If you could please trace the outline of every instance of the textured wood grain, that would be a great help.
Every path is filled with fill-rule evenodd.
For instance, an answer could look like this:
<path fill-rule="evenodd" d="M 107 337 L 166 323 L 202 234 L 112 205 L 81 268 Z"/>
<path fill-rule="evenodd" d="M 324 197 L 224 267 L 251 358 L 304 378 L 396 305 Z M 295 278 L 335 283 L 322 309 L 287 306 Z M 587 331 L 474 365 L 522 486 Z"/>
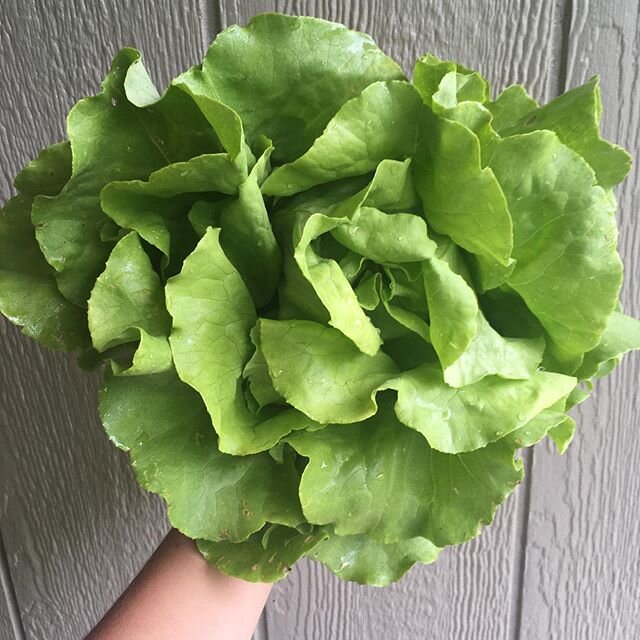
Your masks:
<path fill-rule="evenodd" d="M 23 632 L 21 620 L 15 596 L 12 577 L 11 576 L 1 533 L 0 531 L 0 640 L 23 640 Z"/>
<path fill-rule="evenodd" d="M 499 515 L 498 520 L 480 539 L 462 547 L 448 550 L 434 566 L 417 568 L 400 583 L 384 590 L 361 587 L 340 581 L 318 564 L 306 561 L 299 564 L 293 574 L 274 589 L 266 611 L 266 621 L 270 640 L 333 640 L 442 639 L 467 638 L 492 640 L 513 637 L 519 613 L 521 531 L 518 519 L 524 519 L 518 493 Z M 549 88 L 554 91 L 559 67 L 561 7 L 551 2 L 493 0 L 484 4 L 480 16 L 478 3 L 471 0 L 442 2 L 413 0 L 289 1 L 220 1 L 215 3 L 214 14 L 221 24 L 245 23 L 256 12 L 275 10 L 301 15 L 312 15 L 341 22 L 368 33 L 409 72 L 416 58 L 427 51 L 462 62 L 483 72 L 498 88 L 517 80 L 525 83 L 537 98 L 546 98 Z"/>
<path fill-rule="evenodd" d="M 577 412 L 578 429 L 573 445 L 562 460 L 548 448 L 536 451 L 534 459 L 535 481 L 532 491 L 524 585 L 522 637 L 528 640 L 603 638 L 631 639 L 640 637 L 640 545 L 638 541 L 638 514 L 640 510 L 640 476 L 637 469 L 640 458 L 640 401 L 638 390 L 640 359 L 635 353 L 608 379 L 598 384 L 593 399 Z M 575 1 L 567 45 L 566 81 L 571 88 L 599 72 L 603 82 L 604 132 L 611 139 L 626 146 L 637 158 L 640 154 L 640 106 L 636 95 L 640 80 L 637 56 L 640 28 L 637 2 L 604 3 Z M 627 272 L 622 298 L 626 312 L 640 317 L 640 224 L 637 213 L 640 206 L 638 165 L 619 191 L 621 239 L 621 253 Z"/>
<path fill-rule="evenodd" d="M 15 636 L 12 629 L 8 612 L 4 601 L 0 603 L 0 640 L 15 640 Z"/>
<path fill-rule="evenodd" d="M 547 449 L 536 450 L 526 553 L 520 548 L 527 504 L 521 491 L 499 515 L 496 523 L 478 541 L 447 551 L 435 566 L 418 568 L 399 584 L 382 591 L 343 583 L 315 563 L 303 562 L 273 593 L 256 640 L 338 640 L 403 638 L 571 639 L 640 637 L 640 551 L 634 526 L 640 506 L 637 383 L 640 367 L 637 356 L 599 387 L 593 401 L 579 413 L 580 428 L 574 448 L 561 460 Z M 271 10 L 322 16 L 368 32 L 409 71 L 414 58 L 427 50 L 477 67 L 498 85 L 520 79 L 541 99 L 561 88 L 565 77 L 572 86 L 598 70 L 605 78 L 605 133 L 638 152 L 639 108 L 632 91 L 638 84 L 636 5 L 630 0 L 614 3 L 573 1 L 573 20 L 562 41 L 560 21 L 565 14 L 565 2 L 492 0 L 480 6 L 472 0 L 436 2 L 415 0 L 285 1 L 203 0 L 202 11 L 196 1 L 140 0 L 85 2 L 81 0 L 4 0 L 0 9 L 0 123 L 0 199 L 11 195 L 10 178 L 40 147 L 62 137 L 64 116 L 77 97 L 95 90 L 110 57 L 120 45 L 135 44 L 145 52 L 147 65 L 160 84 L 201 57 L 203 43 L 222 25 L 245 21 L 256 12 Z M 109 606 L 139 568 L 166 529 L 160 503 L 137 489 L 125 459 L 105 439 L 95 413 L 96 378 L 79 373 L 70 359 L 43 351 L 6 324 L 0 325 L 0 523 L 24 623 L 29 639 L 80 639 Z M 621 192 L 622 251 L 629 280 L 638 281 L 640 231 L 635 213 L 638 202 L 635 173 Z M 628 311 L 640 314 L 640 290 L 627 286 L 624 297 Z M 0 599 L 0 640 L 12 637 Z"/>
<path fill-rule="evenodd" d="M 137 488 L 125 457 L 107 441 L 96 414 L 97 378 L 80 373 L 71 359 L 43 351 L 3 321 L 0 330 L 0 488 L 0 517 L 8 558 L 27 636 L 34 640 L 75 640 L 83 637 L 127 585 L 167 529 L 161 503 Z M 62 138 L 66 112 L 77 99 L 98 89 L 99 81 L 119 46 L 135 44 L 146 56 L 147 66 L 160 85 L 201 58 L 202 49 L 200 12 L 197 3 L 150 0 L 103 1 L 5 0 L 0 7 L 0 147 L 0 199 L 5 200 L 11 193 L 10 179 L 42 147 Z"/>

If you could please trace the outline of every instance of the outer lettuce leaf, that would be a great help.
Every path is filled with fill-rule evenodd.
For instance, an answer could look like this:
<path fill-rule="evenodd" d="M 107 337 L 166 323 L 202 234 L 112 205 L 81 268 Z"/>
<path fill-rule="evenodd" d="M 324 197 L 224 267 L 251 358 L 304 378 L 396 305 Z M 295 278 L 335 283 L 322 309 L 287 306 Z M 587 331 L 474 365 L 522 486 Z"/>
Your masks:
<path fill-rule="evenodd" d="M 264 526 L 267 521 L 294 527 L 303 521 L 296 492 L 297 474 L 291 463 L 278 464 L 266 453 L 242 457 L 225 455 L 219 451 L 210 418 L 198 395 L 171 372 L 152 376 L 115 377 L 107 373 L 105 383 L 100 395 L 100 414 L 108 434 L 119 447 L 129 451 L 136 476 L 142 486 L 161 495 L 167 502 L 170 521 L 175 527 L 190 537 L 212 540 L 241 541 Z"/>
<path fill-rule="evenodd" d="M 562 455 L 565 453 L 575 434 L 576 424 L 574 419 L 569 416 L 565 416 L 562 422 L 550 429 L 548 433 L 549 436 L 556 446 L 558 453 Z"/>
<path fill-rule="evenodd" d="M 617 234 L 612 198 L 595 185 L 593 172 L 581 157 L 562 144 L 554 133 L 545 130 L 502 139 L 496 149 L 491 165 L 505 193 L 514 222 L 514 257 L 518 263 L 508 280 L 508 285 L 520 294 L 529 308 L 540 321 L 549 335 L 551 353 L 560 363 L 561 371 L 573 372 L 579 364 L 583 354 L 597 345 L 617 302 L 622 276 L 622 266 L 616 250 Z"/>
<path fill-rule="evenodd" d="M 86 312 L 70 302 L 60 294 L 54 279 L 50 276 L 0 270 L 0 310 L 10 321 L 20 327 L 24 334 L 35 339 L 50 349 L 68 351 L 86 347 L 90 344 L 86 323 Z"/>
<path fill-rule="evenodd" d="M 388 544 L 382 543 L 363 535 L 339 536 L 332 532 L 327 538 L 316 545 L 308 555 L 323 562 L 339 577 L 362 584 L 378 586 L 385 586 L 400 579 L 416 562 L 428 564 L 436 560 L 440 550 L 427 539 L 419 537 Z"/>
<path fill-rule="evenodd" d="M 522 115 L 519 121 L 502 132 L 505 136 L 539 130 L 547 130 L 555 132 L 563 143 L 583 157 L 594 171 L 599 185 L 606 189 L 614 186 L 623 180 L 630 170 L 631 157 L 624 149 L 603 139 L 599 132 L 599 123 L 602 109 L 599 84 L 599 79 L 596 75 L 586 83 L 563 94 L 547 104 Z"/>
<path fill-rule="evenodd" d="M 273 140 L 277 162 L 289 162 L 304 153 L 320 135 L 328 122 L 343 104 L 375 81 L 401 79 L 403 75 L 398 65 L 379 50 L 369 36 L 349 30 L 340 25 L 313 18 L 285 16 L 278 14 L 263 14 L 253 18 L 246 27 L 232 26 L 217 37 L 208 52 L 202 65 L 192 69 L 179 79 L 197 93 L 207 95 L 226 104 L 238 113 L 244 124 L 250 145 L 261 134 Z"/>
<path fill-rule="evenodd" d="M 234 576 L 250 582 L 275 582 L 285 577 L 291 569 L 292 565 L 303 555 L 315 547 L 327 534 L 321 531 L 305 534 L 301 533 L 295 529 L 278 525 L 267 525 L 265 528 L 255 533 L 244 541 L 239 543 L 226 541 L 214 542 L 199 539 L 198 547 L 206 559 L 227 575 Z"/>
<path fill-rule="evenodd" d="M 501 441 L 507 446 L 512 446 L 518 448 L 530 447 L 541 441 L 546 435 L 550 435 L 563 424 L 567 417 L 564 412 L 566 400 L 564 398 L 543 411 L 519 428 L 504 437 Z"/>
<path fill-rule="evenodd" d="M 640 321 L 634 318 L 625 315 L 618 311 L 614 311 L 610 317 L 599 344 L 585 355 L 584 359 L 576 374 L 579 379 L 597 378 L 608 374 L 620 361 L 622 356 L 629 351 L 640 349 Z"/>
<path fill-rule="evenodd" d="M 480 449 L 523 426 L 541 412 L 569 394 L 576 384 L 575 378 L 545 371 L 534 371 L 528 378 L 520 380 L 507 380 L 492 375 L 472 384 L 456 389 L 446 385 L 439 367 L 433 364 L 427 364 L 413 370 L 405 372 L 397 379 L 386 384 L 388 388 L 398 389 L 398 398 L 395 408 L 398 420 L 423 434 L 432 448 L 445 453 L 458 453 Z"/>
<path fill-rule="evenodd" d="M 362 423 L 333 426 L 314 432 L 298 432 L 287 439 L 300 454 L 310 459 L 303 473 L 299 490 L 304 514 L 309 522 L 320 525 L 332 524 L 338 536 L 365 534 L 374 540 L 387 543 L 419 537 L 426 538 L 438 546 L 460 543 L 478 534 L 482 525 L 492 521 L 496 508 L 514 488 L 523 476 L 520 461 L 514 461 L 514 450 L 499 442 L 470 453 L 451 455 L 432 450 L 423 436 L 397 422 L 390 402 L 380 406 L 378 413 Z M 482 483 L 477 482 L 478 477 L 485 478 Z"/>
<path fill-rule="evenodd" d="M 175 122 L 171 122 L 161 108 L 139 109 L 129 102 L 125 94 L 124 83 L 128 67 L 139 59 L 139 53 L 132 49 L 123 49 L 116 58 L 103 84 L 103 93 L 82 100 L 75 105 L 68 116 L 68 131 L 73 157 L 73 173 L 60 194 L 53 196 L 38 196 L 34 203 L 32 216 L 39 245 L 47 261 L 54 267 L 59 288 L 69 300 L 83 305 L 88 298 L 95 279 L 102 270 L 112 245 L 101 240 L 101 231 L 108 220 L 100 208 L 99 193 L 103 186 L 124 176 L 130 179 L 144 179 L 151 173 L 172 161 L 183 159 L 185 152 L 188 158 L 198 146 L 211 148 L 213 143 L 195 127 L 197 120 L 191 120 L 189 128 L 184 127 L 184 116 L 191 118 L 193 114 L 182 111 L 175 114 Z M 183 124 L 176 130 L 176 121 Z M 192 139 L 187 138 L 193 132 Z"/>
<path fill-rule="evenodd" d="M 62 190 L 71 173 L 70 147 L 68 143 L 58 143 L 42 151 L 36 160 L 31 161 L 15 179 L 15 186 L 21 193 L 8 201 L 0 212 L 0 311 L 26 334 L 52 349 L 70 351 L 88 346 L 89 342 L 86 316 L 84 311 L 64 298 L 58 289 L 53 270 L 43 257 L 36 239 L 35 230 L 30 217 L 34 198 L 41 195 L 53 197 Z"/>

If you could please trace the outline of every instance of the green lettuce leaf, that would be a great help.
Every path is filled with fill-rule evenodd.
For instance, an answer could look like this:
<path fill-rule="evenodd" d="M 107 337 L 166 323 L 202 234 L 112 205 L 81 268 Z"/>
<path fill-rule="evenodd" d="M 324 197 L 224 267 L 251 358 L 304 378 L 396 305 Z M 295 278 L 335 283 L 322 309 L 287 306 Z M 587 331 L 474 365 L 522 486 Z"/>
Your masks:
<path fill-rule="evenodd" d="M 452 269 L 447 259 L 436 256 L 422 264 L 430 321 L 430 338 L 445 371 L 458 360 L 470 345 L 478 329 L 478 306 L 475 293 L 462 276 Z"/>
<path fill-rule="evenodd" d="M 425 108 L 420 123 L 416 152 L 413 162 L 415 185 L 422 199 L 427 221 L 437 232 L 447 235 L 462 248 L 505 266 L 510 264 L 513 245 L 512 225 L 509 209 L 500 185 L 491 169 L 481 167 L 481 147 L 477 136 L 463 124 L 439 117 Z"/>
<path fill-rule="evenodd" d="M 224 254 L 219 240 L 220 230 L 210 229 L 184 263 L 181 273 L 170 280 L 166 287 L 167 308 L 174 322 L 169 339 L 176 369 L 180 378 L 200 393 L 210 414 L 219 437 L 219 450 L 235 455 L 244 455 L 269 449 L 292 430 L 308 427 L 313 419 L 293 409 L 287 409 L 265 418 L 252 414 L 246 402 L 242 387 L 242 373 L 254 350 L 248 334 L 257 320 L 252 299 L 239 274 Z"/>
<path fill-rule="evenodd" d="M 634 318 L 625 315 L 618 311 L 614 311 L 609 318 L 601 339 L 598 345 L 586 354 L 580 367 L 576 373 L 577 377 L 582 380 L 601 377 L 608 374 L 620 361 L 622 356 L 629 351 L 640 349 L 640 321 Z"/>
<path fill-rule="evenodd" d="M 60 143 L 43 150 L 35 160 L 31 161 L 15 179 L 15 185 L 20 193 L 6 203 L 0 212 L 0 312 L 16 325 L 20 326 L 24 334 L 37 340 L 50 349 L 71 351 L 89 346 L 86 314 L 82 309 L 67 300 L 59 291 L 53 270 L 41 253 L 31 215 L 34 198 L 41 196 L 54 197 L 63 189 L 71 174 L 71 158 L 69 143 Z"/>
<path fill-rule="evenodd" d="M 380 162 L 386 159 L 402 160 L 413 153 L 416 142 L 416 125 L 422 112 L 419 95 L 410 84 L 400 81 L 373 83 L 359 95 L 344 104 L 306 153 L 292 162 L 276 169 L 262 186 L 264 194 L 283 196 L 303 191 L 316 185 L 373 171 Z"/>
<path fill-rule="evenodd" d="M 179 79 L 196 92 L 215 98 L 235 110 L 244 124 L 249 143 L 253 144 L 257 136 L 264 135 L 273 141 L 277 162 L 289 162 L 304 153 L 320 135 L 328 122 L 343 104 L 375 81 L 402 79 L 403 75 L 398 65 L 380 51 L 368 35 L 348 30 L 344 26 L 313 18 L 287 16 L 279 14 L 262 14 L 253 18 L 246 27 L 232 26 L 217 37 L 208 52 L 202 65 L 193 68 Z"/>
<path fill-rule="evenodd" d="M 395 408 L 397 417 L 401 422 L 423 434 L 432 448 L 447 453 L 459 453 L 478 449 L 496 441 L 527 423 L 542 411 L 568 395 L 577 383 L 575 378 L 545 371 L 536 371 L 527 378 L 520 380 L 508 380 L 493 376 L 488 376 L 477 382 L 457 389 L 446 384 L 440 368 L 433 364 L 427 364 L 405 373 L 385 386 L 398 390 L 398 398 Z"/>
<path fill-rule="evenodd" d="M 32 212 L 38 243 L 49 264 L 54 267 L 59 290 L 72 301 L 83 305 L 88 298 L 95 279 L 103 268 L 112 246 L 101 239 L 101 231 L 108 221 L 100 206 L 100 191 L 106 185 L 125 176 L 129 179 L 145 179 L 153 172 L 171 162 L 182 160 L 183 153 L 191 154 L 197 143 L 185 144 L 185 140 L 196 139 L 201 147 L 212 146 L 198 129 L 191 135 L 196 121 L 185 129 L 184 118 L 193 115 L 182 111 L 172 123 L 161 108 L 140 109 L 127 100 L 124 83 L 128 67 L 139 59 L 139 53 L 132 49 L 123 49 L 115 59 L 100 94 L 82 100 L 75 105 L 68 116 L 68 132 L 73 158 L 73 172 L 61 192 L 56 195 L 40 195 L 35 199 Z"/>
<path fill-rule="evenodd" d="M 386 403 L 369 419 L 358 424 L 330 426 L 315 432 L 298 432 L 287 439 L 299 453 L 309 459 L 301 478 L 299 491 L 304 514 L 309 522 L 320 525 L 332 524 L 337 534 L 343 536 L 364 534 L 376 541 L 388 543 L 419 537 L 426 538 L 438 546 L 460 543 L 478 534 L 481 526 L 492 521 L 497 505 L 501 503 L 522 478 L 522 465 L 514 459 L 514 449 L 499 441 L 473 452 L 454 455 L 434 451 L 420 434 L 402 425 L 394 416 L 392 403 Z M 482 483 L 477 482 L 478 477 L 485 478 Z"/>
<path fill-rule="evenodd" d="M 549 436 L 556 446 L 558 453 L 562 455 L 565 453 L 575 434 L 576 424 L 574 419 L 569 416 L 565 416 L 562 422 L 550 429 L 548 433 Z"/>
<path fill-rule="evenodd" d="M 361 584 L 380 586 L 385 586 L 400 579 L 416 562 L 427 564 L 434 562 L 437 558 L 440 550 L 427 539 L 419 537 L 387 544 L 371 539 L 365 535 L 341 536 L 331 533 L 327 538 L 316 545 L 308 555 L 324 563 L 339 577 Z"/>
<path fill-rule="evenodd" d="M 349 423 L 362 420 L 374 414 L 376 410 L 375 395 L 377 388 L 396 374 L 397 370 L 392 360 L 381 351 L 372 357 L 363 353 L 337 330 L 308 321 L 278 321 L 261 319 L 258 324 L 261 347 L 275 388 L 291 405 L 319 423 Z"/>
<path fill-rule="evenodd" d="M 486 104 L 487 109 L 492 113 L 492 126 L 497 133 L 502 136 L 524 117 L 538 107 L 538 103 L 529 95 L 524 87 L 520 85 L 511 85 L 502 91 L 495 100 Z"/>
<path fill-rule="evenodd" d="M 598 76 L 595 76 L 585 84 L 568 91 L 545 105 L 531 110 L 521 115 L 519 120 L 510 127 L 503 130 L 501 134 L 505 136 L 540 130 L 554 131 L 562 142 L 584 158 L 594 171 L 599 185 L 606 189 L 614 186 L 623 180 L 630 170 L 631 157 L 624 149 L 605 140 L 600 136 L 599 125 L 602 109 Z"/>
<path fill-rule="evenodd" d="M 444 381 L 452 387 L 461 387 L 472 384 L 492 374 L 507 379 L 524 380 L 533 376 L 542 359 L 545 343 L 542 338 L 523 339 L 519 338 L 505 338 L 492 328 L 480 311 L 477 316 L 477 330 L 468 347 L 455 362 L 444 370 Z"/>
<path fill-rule="evenodd" d="M 356 295 L 336 260 L 321 257 L 314 250 L 311 243 L 314 239 L 344 223 L 348 223 L 348 219 L 328 216 L 319 213 L 312 215 L 299 225 L 299 230 L 294 232 L 294 258 L 302 274 L 311 285 L 318 299 L 326 309 L 330 317 L 329 324 L 339 330 L 347 337 L 364 353 L 371 355 L 376 354 L 382 342 L 379 333 L 360 307 Z"/>
<path fill-rule="evenodd" d="M 622 277 L 622 266 L 616 248 L 617 234 L 612 197 L 595 185 L 593 172 L 583 159 L 563 144 L 553 132 L 537 131 L 529 134 L 515 135 L 501 140 L 490 163 L 506 195 L 514 225 L 514 257 L 518 263 L 508 280 L 509 286 L 519 293 L 548 333 L 551 353 L 565 372 L 572 373 L 580 363 L 583 353 L 592 349 L 598 344 L 607 322 L 616 305 Z"/>
<path fill-rule="evenodd" d="M 159 278 L 141 244 L 137 234 L 131 233 L 120 240 L 111 253 L 103 272 L 97 279 L 88 302 L 88 322 L 94 347 L 99 351 L 103 351 L 111 347 L 140 339 L 140 330 L 154 337 L 168 336 L 171 324 L 171 320 L 166 310 L 163 289 Z"/>
<path fill-rule="evenodd" d="M 198 540 L 198 547 L 206 559 L 224 574 L 240 578 L 249 582 L 275 582 L 285 577 L 299 558 L 311 550 L 327 535 L 323 532 L 303 534 L 295 529 L 279 525 L 268 525 L 242 542 L 223 541 L 215 542 L 204 540 Z"/>
<path fill-rule="evenodd" d="M 290 463 L 277 464 L 267 453 L 241 457 L 227 455 L 219 451 L 209 415 L 197 393 L 181 382 L 173 372 L 149 376 L 117 377 L 107 373 L 100 395 L 100 414 L 107 433 L 119 447 L 129 451 L 136 476 L 142 486 L 161 495 L 167 502 L 170 521 L 175 527 L 190 537 L 211 540 L 243 541 L 269 522 L 295 527 L 303 521 L 296 490 L 298 474 Z"/>

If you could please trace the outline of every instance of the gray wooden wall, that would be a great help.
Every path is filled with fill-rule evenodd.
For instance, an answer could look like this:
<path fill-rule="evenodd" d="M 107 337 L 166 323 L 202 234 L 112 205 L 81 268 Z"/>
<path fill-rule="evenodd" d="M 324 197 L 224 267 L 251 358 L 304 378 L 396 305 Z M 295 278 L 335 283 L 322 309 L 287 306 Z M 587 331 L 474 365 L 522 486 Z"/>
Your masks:
<path fill-rule="evenodd" d="M 640 541 L 637 533 L 640 504 L 640 455 L 638 386 L 640 358 L 631 358 L 608 380 L 600 384 L 594 398 L 578 412 L 579 429 L 573 446 L 562 459 L 544 444 L 527 457 L 528 477 L 481 538 L 463 547 L 448 550 L 435 566 L 415 568 L 401 583 L 383 590 L 342 583 L 318 565 L 304 561 L 274 590 L 255 637 L 261 640 L 514 639 L 634 639 L 640 637 Z M 640 156 L 639 21 L 637 0 L 355 0 L 261 1 L 219 0 L 2 0 L 0 11 L 0 200 L 12 195 L 11 178 L 40 148 L 63 137 L 64 115 L 78 98 L 94 91 L 114 52 L 124 44 L 142 49 L 149 69 L 160 84 L 200 59 L 210 38 L 221 28 L 267 10 L 322 16 L 371 33 L 382 47 L 409 68 L 416 57 L 427 50 L 479 69 L 497 86 L 521 80 L 538 99 L 545 100 L 599 72 L 604 77 L 604 133 Z M 105 612 L 136 573 L 167 530 L 161 503 L 137 488 L 124 455 L 114 449 L 104 435 L 96 415 L 97 378 L 78 373 L 72 359 L 41 350 L 6 323 L 0 323 L 0 499 L 0 583 L 0 639 L 79 640 Z M 619 192 L 623 258 L 628 272 L 624 300 L 626 311 L 640 316 L 640 247 L 638 175 L 634 171 Z"/>

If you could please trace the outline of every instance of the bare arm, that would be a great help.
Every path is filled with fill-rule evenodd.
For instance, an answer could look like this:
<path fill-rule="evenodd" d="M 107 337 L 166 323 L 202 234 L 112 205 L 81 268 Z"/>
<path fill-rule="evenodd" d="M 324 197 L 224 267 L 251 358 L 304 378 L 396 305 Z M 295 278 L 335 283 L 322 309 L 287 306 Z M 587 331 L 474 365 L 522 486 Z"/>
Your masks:
<path fill-rule="evenodd" d="M 271 588 L 270 584 L 254 584 L 223 575 L 205 561 L 199 553 L 194 542 L 173 529 L 128 589 L 92 632 L 87 636 L 86 640 L 166 640 L 178 638 L 193 640 L 250 640 Z"/>

